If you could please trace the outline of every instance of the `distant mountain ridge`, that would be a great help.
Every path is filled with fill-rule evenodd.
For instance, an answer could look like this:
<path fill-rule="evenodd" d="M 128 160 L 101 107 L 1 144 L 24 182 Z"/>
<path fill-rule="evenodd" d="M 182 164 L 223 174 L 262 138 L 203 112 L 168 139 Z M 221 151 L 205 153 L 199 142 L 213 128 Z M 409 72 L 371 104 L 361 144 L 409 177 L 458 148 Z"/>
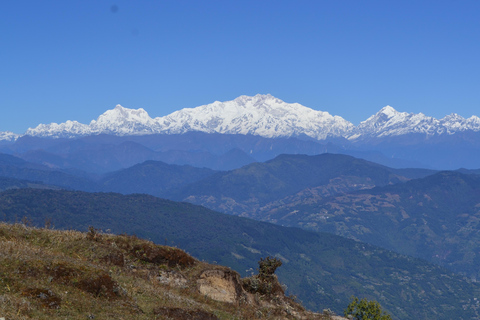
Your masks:
<path fill-rule="evenodd" d="M 127 109 L 118 104 L 113 110 L 109 110 L 87 125 L 72 120 L 61 124 L 52 123 L 47 125 L 41 124 L 35 128 L 27 130 L 26 135 L 45 137 L 72 137 L 99 134 L 132 135 L 140 135 L 157 133 L 172 134 L 179 134 L 194 131 L 213 133 L 238 134 L 251 134 L 266 137 L 279 137 L 300 136 L 304 135 L 319 140 L 323 140 L 330 136 L 334 137 L 342 136 L 353 127 L 351 123 L 338 116 L 333 116 L 326 112 L 318 111 L 305 107 L 297 103 L 289 104 L 270 95 L 257 95 L 253 97 L 241 96 L 232 101 L 222 102 L 217 101 L 211 104 L 193 108 L 182 109 L 164 117 L 151 118 L 144 109 Z"/>
<path fill-rule="evenodd" d="M 419 133 L 428 136 L 447 134 L 451 135 L 458 132 L 469 131 L 480 132 L 480 118 L 473 116 L 467 119 L 462 117 L 457 114 L 453 113 L 439 120 L 432 117 L 427 116 L 422 113 L 416 114 L 404 112 L 399 112 L 390 106 L 386 106 L 377 113 L 361 123 L 352 131 L 352 135 L 346 137 L 350 140 L 359 140 L 369 138 L 377 138 L 391 136 L 397 136 L 415 133 Z"/>
<path fill-rule="evenodd" d="M 92 135 L 105 134 L 119 135 L 178 134 L 194 131 L 229 134 L 250 134 L 269 138 L 284 137 L 306 137 L 317 140 L 325 140 L 329 138 L 344 138 L 353 142 L 367 139 L 418 133 L 428 136 L 446 134 L 450 135 L 460 132 L 471 131 L 476 132 L 480 131 L 480 117 L 474 116 L 466 119 L 454 113 L 441 119 L 437 119 L 421 114 L 399 112 L 390 106 L 384 107 L 376 114 L 356 126 L 342 117 L 309 108 L 297 103 L 287 103 L 268 94 L 264 95 L 258 94 L 252 97 L 241 96 L 231 101 L 213 103 L 193 108 L 186 108 L 162 117 L 151 118 L 144 109 L 129 109 L 118 105 L 113 109 L 107 111 L 88 124 L 84 124 L 70 120 L 63 123 L 40 124 L 34 128 L 29 128 L 25 134 L 29 136 L 63 138 L 69 138 Z M 21 136 L 8 132 L 0 132 L 0 140 L 12 141 Z"/>
<path fill-rule="evenodd" d="M 324 153 L 316 156 L 298 155 L 281 155 L 269 161 L 262 163 L 253 163 L 238 169 L 213 174 L 203 179 L 176 190 L 160 195 L 178 201 L 185 201 L 204 206 L 216 211 L 263 220 L 265 213 L 279 207 L 297 205 L 305 201 L 315 203 L 325 197 L 365 189 L 408 181 L 412 178 L 421 177 L 434 173 L 427 170 L 399 170 L 393 169 L 360 159 L 345 155 Z M 156 195 L 152 189 L 149 194 Z"/>

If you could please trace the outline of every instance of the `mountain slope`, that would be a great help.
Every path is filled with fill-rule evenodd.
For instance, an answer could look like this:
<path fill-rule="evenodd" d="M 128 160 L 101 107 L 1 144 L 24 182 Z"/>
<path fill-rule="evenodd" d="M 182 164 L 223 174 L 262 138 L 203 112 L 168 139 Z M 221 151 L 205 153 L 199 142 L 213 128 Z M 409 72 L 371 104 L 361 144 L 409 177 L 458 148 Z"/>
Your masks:
<path fill-rule="evenodd" d="M 50 185 L 47 185 L 37 181 L 37 182 L 26 180 L 11 178 L 4 177 L 0 177 L 0 191 L 11 189 L 35 188 L 40 189 L 52 189 L 57 190 L 62 188 L 54 186 Z"/>
<path fill-rule="evenodd" d="M 97 174 L 120 170 L 150 160 L 162 161 L 171 164 L 185 165 L 186 164 L 198 167 L 206 167 L 218 170 L 227 170 L 237 168 L 255 161 L 253 158 L 238 148 L 235 141 L 215 148 L 206 146 L 207 140 L 219 140 L 214 137 L 201 137 L 195 138 L 196 134 L 177 136 L 155 135 L 143 136 L 113 136 L 103 135 L 91 136 L 73 139 L 53 139 L 33 137 L 23 137 L 14 144 L 9 146 L 9 149 L 24 160 L 34 163 L 42 164 L 58 170 L 70 170 L 74 169 Z M 188 142 L 188 146 L 182 145 Z"/>
<path fill-rule="evenodd" d="M 262 208 L 266 206 L 274 206 L 275 201 L 286 204 L 298 200 L 286 198 L 297 196 L 315 201 L 329 195 L 394 183 L 408 180 L 408 178 L 396 174 L 389 168 L 363 160 L 344 155 L 334 154 L 322 154 L 317 156 L 295 155 L 282 155 L 264 163 L 255 163 L 232 171 L 218 173 L 165 196 L 175 200 L 186 201 L 206 206 L 212 209 L 231 214 L 253 217 L 261 214 Z"/>
<path fill-rule="evenodd" d="M 115 172 L 105 175 L 98 183 L 102 186 L 105 191 L 124 193 L 145 193 L 155 195 L 160 195 L 173 188 L 177 188 L 198 181 L 215 173 L 215 171 L 204 168 L 202 169 L 189 166 L 183 166 L 171 165 L 158 161 L 147 161 L 140 164 Z"/>
<path fill-rule="evenodd" d="M 78 189 L 88 191 L 99 191 L 100 189 L 96 183 L 89 179 L 59 171 L 53 170 L 47 167 L 37 164 L 31 163 L 19 158 L 10 155 L 0 154 L 0 176 L 2 177 L 33 181 L 65 188 Z"/>
<path fill-rule="evenodd" d="M 477 304 L 472 298 L 480 296 L 480 284 L 471 283 L 438 267 L 376 247 L 328 234 L 310 232 L 299 229 L 284 227 L 217 213 L 198 206 L 168 201 L 145 195 L 95 194 L 80 192 L 25 189 L 0 192 L 0 212 L 8 222 L 21 212 L 35 225 L 43 226 L 46 220 L 52 221 L 57 228 L 86 230 L 90 225 L 117 233 L 132 233 L 160 244 L 173 244 L 185 249 L 198 258 L 217 262 L 235 269 L 242 275 L 247 275 L 257 267 L 257 262 L 261 257 L 274 256 L 282 259 L 283 265 L 278 271 L 279 280 L 288 286 L 288 292 L 297 295 L 307 308 L 318 310 L 329 307 L 341 314 L 352 295 L 378 300 L 397 319 L 431 319 L 432 315 L 437 319 L 470 319 L 478 316 L 475 310 Z"/>
<path fill-rule="evenodd" d="M 474 278 L 480 277 L 477 266 L 480 262 L 478 251 L 480 220 L 480 176 L 476 175 L 445 171 L 420 179 L 412 180 L 407 183 L 375 188 L 323 199 L 315 204 L 304 203 L 296 206 L 294 214 L 291 208 L 285 206 L 276 208 L 264 216 L 265 220 L 273 220 L 284 225 L 299 226 L 309 229 L 330 232 L 378 245 L 395 251 L 414 256 L 445 266 Z"/>

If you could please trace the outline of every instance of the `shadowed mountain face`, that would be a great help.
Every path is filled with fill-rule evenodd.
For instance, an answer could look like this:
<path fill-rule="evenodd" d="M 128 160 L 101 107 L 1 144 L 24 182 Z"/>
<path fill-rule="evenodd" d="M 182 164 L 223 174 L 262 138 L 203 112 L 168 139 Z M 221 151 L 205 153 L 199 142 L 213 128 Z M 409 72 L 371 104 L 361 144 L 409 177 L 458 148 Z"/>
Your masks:
<path fill-rule="evenodd" d="M 10 178 L 24 180 L 34 181 L 38 184 L 40 182 L 44 184 L 53 185 L 69 189 L 78 189 L 88 191 L 100 191 L 100 189 L 96 183 L 90 179 L 60 171 L 57 171 L 43 165 L 28 162 L 22 159 L 10 155 L 0 154 L 0 177 Z"/>
<path fill-rule="evenodd" d="M 261 257 L 274 256 L 284 261 L 282 267 L 278 269 L 279 280 L 287 285 L 289 293 L 297 295 L 307 308 L 321 310 L 327 306 L 341 314 L 352 295 L 368 297 L 379 301 L 385 309 L 398 319 L 431 319 L 432 315 L 437 319 L 469 319 L 478 317 L 476 303 L 472 298 L 480 295 L 480 285 L 472 283 L 443 269 L 419 260 L 400 255 L 377 247 L 328 234 L 310 232 L 295 228 L 288 228 L 233 216 L 225 215 L 197 206 L 185 203 L 179 203 L 139 194 L 126 196 L 113 193 L 93 193 L 28 189 L 4 191 L 0 195 L 0 212 L 7 221 L 15 220 L 20 212 L 27 218 L 23 220 L 42 227 L 47 220 L 54 223 L 55 228 L 87 230 L 89 226 L 118 233 L 132 233 L 158 243 L 179 246 L 198 258 L 232 267 L 244 277 L 257 267 L 257 262 Z"/>
<path fill-rule="evenodd" d="M 217 172 L 210 169 L 202 168 L 204 169 L 188 166 L 170 165 L 163 162 L 155 161 L 146 161 L 146 162 L 115 172 L 105 175 L 99 182 L 105 190 L 127 194 L 130 193 L 144 193 L 158 196 L 173 188 L 177 188 L 197 181 L 209 176 Z"/>
<path fill-rule="evenodd" d="M 421 176 L 431 173 L 430 171 L 396 170 L 363 160 L 344 155 L 332 154 L 322 154 L 317 156 L 295 155 L 283 155 L 264 163 L 255 163 L 232 171 L 218 173 L 168 195 L 171 199 L 186 201 L 206 206 L 212 209 L 231 214 L 240 215 L 262 219 L 265 210 L 270 210 L 280 205 L 286 205 L 300 203 L 304 201 L 314 202 L 331 195 L 403 182 L 409 180 L 409 176 Z"/>
<path fill-rule="evenodd" d="M 200 132 L 190 132 L 182 134 L 157 134 L 138 136 L 123 136 L 101 135 L 67 139 L 55 139 L 24 136 L 7 146 L 0 146 L 0 152 L 11 154 L 33 163 L 42 164 L 60 170 L 77 170 L 100 174 L 123 169 L 148 160 L 162 161 L 171 164 L 205 167 L 216 170 L 230 170 L 238 168 L 256 161 L 265 161 L 270 160 L 281 154 L 303 154 L 314 155 L 328 152 L 348 154 L 392 167 L 404 168 L 409 167 L 425 167 L 425 165 L 413 160 L 405 161 L 397 157 L 387 157 L 378 151 L 358 150 L 349 147 L 349 142 L 344 139 L 338 139 L 326 141 L 315 141 L 311 139 L 304 140 L 299 137 L 281 138 L 268 138 L 252 135 L 208 133 Z"/>
<path fill-rule="evenodd" d="M 0 177 L 0 191 L 2 191 L 12 189 L 32 188 L 41 189 L 53 189 L 58 190 L 62 188 L 54 186 L 44 184 L 41 182 L 37 182 L 26 180 L 16 179 L 14 178 Z"/>
<path fill-rule="evenodd" d="M 149 160 L 162 161 L 172 164 L 182 165 L 186 164 L 223 170 L 236 168 L 256 161 L 240 149 L 232 148 L 218 154 L 202 148 L 182 149 L 181 143 L 173 144 L 170 149 L 163 145 L 158 151 L 149 147 L 150 143 L 149 137 L 133 137 L 129 138 L 101 136 L 69 140 L 59 139 L 56 144 L 52 139 L 48 145 L 42 141 L 48 139 L 28 138 L 23 138 L 13 147 L 18 148 L 17 155 L 23 159 L 30 162 L 47 165 L 58 170 L 73 169 L 100 174 L 126 168 Z M 46 146 L 37 148 L 33 145 L 27 144 L 30 140 L 40 140 L 40 146 Z M 157 143 L 162 145 L 163 137 L 157 137 Z M 155 143 L 151 147 L 158 147 Z M 25 143 L 27 147 L 23 151 Z"/>

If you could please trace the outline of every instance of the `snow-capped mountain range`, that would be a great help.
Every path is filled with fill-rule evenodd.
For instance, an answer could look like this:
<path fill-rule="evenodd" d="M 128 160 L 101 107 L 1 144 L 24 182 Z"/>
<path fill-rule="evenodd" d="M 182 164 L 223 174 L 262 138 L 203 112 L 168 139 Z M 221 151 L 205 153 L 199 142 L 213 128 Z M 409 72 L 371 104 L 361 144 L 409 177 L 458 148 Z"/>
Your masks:
<path fill-rule="evenodd" d="M 403 112 L 399 112 L 390 106 L 386 106 L 377 113 L 361 123 L 350 132 L 348 138 L 351 140 L 362 138 L 377 138 L 391 136 L 397 136 L 414 133 L 423 134 L 427 136 L 446 134 L 452 134 L 463 131 L 480 131 L 480 117 L 474 116 L 467 119 L 453 113 L 439 120 L 425 115 L 421 113 L 416 114 Z"/>
<path fill-rule="evenodd" d="M 271 138 L 280 137 L 299 137 L 304 136 L 319 140 L 340 137 L 355 141 L 371 138 L 377 138 L 417 133 L 427 136 L 450 134 L 462 131 L 480 131 L 480 118 L 473 116 L 466 119 L 454 113 L 439 120 L 421 113 L 417 114 L 400 112 L 389 106 L 384 107 L 376 114 L 356 126 L 339 116 L 332 116 L 327 112 L 317 111 L 296 103 L 287 103 L 270 95 L 259 95 L 252 96 L 241 96 L 231 101 L 214 103 L 193 108 L 186 108 L 162 117 L 151 118 L 144 109 L 129 109 L 118 105 L 113 109 L 107 111 L 88 124 L 83 124 L 76 121 L 69 121 L 62 123 L 41 124 L 26 131 L 25 135 L 56 138 L 65 137 L 69 138 L 82 136 L 102 134 L 125 135 L 142 135 L 158 133 L 167 134 L 179 134 L 191 131 L 198 131 L 210 133 L 237 134 L 248 134 Z M 0 140 L 14 140 L 20 136 L 10 132 L 0 132 Z"/>

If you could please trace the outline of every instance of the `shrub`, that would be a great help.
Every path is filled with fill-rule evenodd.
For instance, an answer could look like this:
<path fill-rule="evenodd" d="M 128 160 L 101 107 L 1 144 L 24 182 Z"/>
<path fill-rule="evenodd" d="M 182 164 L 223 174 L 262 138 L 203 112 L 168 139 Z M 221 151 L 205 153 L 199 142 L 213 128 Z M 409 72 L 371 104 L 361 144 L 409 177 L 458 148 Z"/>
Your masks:
<path fill-rule="evenodd" d="M 353 319 L 360 320 L 392 320 L 391 316 L 382 310 L 380 304 L 376 301 L 369 301 L 366 299 L 358 300 L 360 299 L 356 297 L 352 297 L 352 301 L 344 312 L 345 316 L 353 316 Z"/>
<path fill-rule="evenodd" d="M 131 251 L 134 257 L 142 261 L 159 265 L 166 264 L 171 267 L 179 266 L 182 267 L 187 267 L 191 266 L 195 263 L 195 259 L 186 253 L 182 250 L 176 248 L 159 246 L 152 244 L 146 243 L 142 243 L 133 247 Z"/>
<path fill-rule="evenodd" d="M 96 241 L 100 241 L 101 239 L 101 230 L 99 229 L 94 228 L 93 226 L 89 226 L 89 230 L 86 235 L 88 240 Z"/>
<path fill-rule="evenodd" d="M 165 317 L 168 319 L 189 320 L 187 319 L 200 320 L 218 320 L 219 318 L 214 315 L 203 310 L 189 310 L 178 308 L 159 307 L 159 308 L 154 309 L 154 314 Z"/>
<path fill-rule="evenodd" d="M 258 263 L 259 265 L 259 276 L 265 278 L 271 277 L 275 272 L 277 268 L 281 266 L 282 265 L 282 261 L 278 258 L 266 257 L 264 260 L 262 257 Z"/>
<path fill-rule="evenodd" d="M 51 309 L 56 309 L 60 308 L 61 302 L 61 298 L 54 293 L 50 290 L 49 289 L 33 288 L 28 288 L 28 289 L 23 290 L 22 295 L 38 299 L 43 307 Z"/>
<path fill-rule="evenodd" d="M 245 290 L 252 293 L 259 293 L 264 295 L 277 294 L 284 294 L 284 290 L 278 281 L 274 273 L 278 267 L 282 266 L 282 262 L 278 258 L 266 257 L 264 260 L 262 257 L 258 263 L 259 265 L 259 274 L 248 278 L 242 279 L 242 285 Z"/>
<path fill-rule="evenodd" d="M 92 294 L 96 297 L 102 297 L 113 298 L 118 295 L 118 286 L 116 282 L 112 280 L 112 278 L 107 274 L 101 274 L 95 277 L 91 277 L 80 280 L 75 286 L 84 291 L 88 292 Z"/>

